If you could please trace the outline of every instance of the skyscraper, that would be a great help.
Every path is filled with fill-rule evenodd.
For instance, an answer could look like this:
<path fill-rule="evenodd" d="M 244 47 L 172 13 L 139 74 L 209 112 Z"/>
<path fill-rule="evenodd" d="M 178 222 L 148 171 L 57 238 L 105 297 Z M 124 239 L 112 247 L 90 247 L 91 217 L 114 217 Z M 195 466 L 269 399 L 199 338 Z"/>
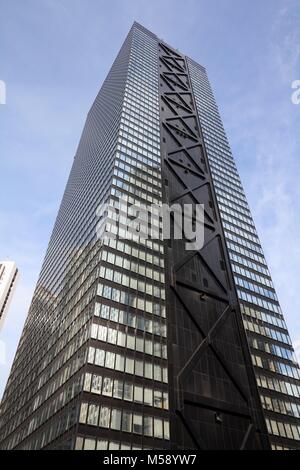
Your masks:
<path fill-rule="evenodd" d="M 268 449 L 270 441 L 273 448 L 300 448 L 300 391 L 299 370 L 253 222 L 204 68 L 168 45 L 140 25 L 134 23 L 88 115 L 1 405 L 1 448 L 38 449 L 42 448 L 83 449 Z M 141 204 L 155 204 L 204 205 L 204 247 L 187 251 L 185 239 L 162 238 L 162 217 L 155 218 L 156 238 L 145 238 L 136 234 L 129 240 L 122 235 L 133 216 L 131 207 Z M 102 237 L 104 229 L 116 237 Z"/>

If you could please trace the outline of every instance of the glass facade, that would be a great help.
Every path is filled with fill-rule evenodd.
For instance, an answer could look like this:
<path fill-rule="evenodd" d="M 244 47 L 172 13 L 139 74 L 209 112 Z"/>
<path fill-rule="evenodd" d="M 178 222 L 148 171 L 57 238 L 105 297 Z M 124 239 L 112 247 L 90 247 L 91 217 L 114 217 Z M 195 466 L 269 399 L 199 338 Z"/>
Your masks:
<path fill-rule="evenodd" d="M 171 408 L 169 384 L 170 362 L 168 358 L 168 316 L 173 314 L 168 308 L 166 285 L 167 250 L 162 235 L 162 220 L 158 216 L 154 226 L 159 236 L 154 240 L 132 235 L 131 239 L 123 239 L 126 227 L 133 217 L 130 208 L 133 204 L 161 204 L 164 200 L 164 177 L 162 172 L 161 123 L 159 92 L 159 38 L 135 23 L 128 35 L 88 115 L 53 231 L 1 405 L 0 449 L 72 449 L 101 450 L 171 448 L 170 414 Z M 250 347 L 262 404 L 273 448 L 300 448 L 300 393 L 299 370 L 268 269 L 204 68 L 186 58 L 211 171 L 233 273 Z M 98 239 L 104 229 L 115 237 Z M 105 214 L 99 215 L 99 207 L 105 203 Z"/>

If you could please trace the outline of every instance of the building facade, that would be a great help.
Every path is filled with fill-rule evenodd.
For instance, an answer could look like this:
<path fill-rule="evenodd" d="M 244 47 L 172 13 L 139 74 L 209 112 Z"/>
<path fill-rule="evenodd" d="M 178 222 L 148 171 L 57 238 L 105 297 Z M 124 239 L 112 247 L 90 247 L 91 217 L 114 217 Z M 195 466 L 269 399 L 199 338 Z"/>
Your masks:
<path fill-rule="evenodd" d="M 88 115 L 59 211 L 1 405 L 0 448 L 7 449 L 262 449 L 300 448 L 300 392 L 299 369 L 246 200 L 204 68 L 166 44 L 140 25 L 134 23 Z M 185 251 L 185 240 L 163 239 L 161 216 L 154 220 L 156 237 L 143 237 L 136 233 L 129 239 L 124 236 L 134 205 L 186 204 L 204 204 L 204 245 L 201 250 Z"/>
<path fill-rule="evenodd" d="M 11 261 L 0 261 L 0 331 L 3 325 L 13 293 L 16 283 L 18 274 L 18 270 L 15 263 Z"/>

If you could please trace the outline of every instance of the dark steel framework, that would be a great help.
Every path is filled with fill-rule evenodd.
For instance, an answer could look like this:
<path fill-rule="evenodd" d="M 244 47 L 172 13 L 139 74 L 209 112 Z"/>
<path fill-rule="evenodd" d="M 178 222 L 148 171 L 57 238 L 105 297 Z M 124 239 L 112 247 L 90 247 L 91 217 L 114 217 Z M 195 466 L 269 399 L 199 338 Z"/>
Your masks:
<path fill-rule="evenodd" d="M 204 218 L 205 230 L 204 247 L 199 251 L 186 251 L 184 245 L 187 240 L 172 240 L 166 245 L 169 287 L 167 291 L 168 331 L 171 411 L 171 444 L 174 448 L 219 449 L 268 449 L 269 444 L 256 384 L 229 262 L 206 154 L 196 110 L 187 65 L 184 57 L 165 44 L 159 43 L 159 56 L 161 120 L 161 144 L 163 160 L 162 167 L 166 201 L 170 204 L 204 204 L 205 209 Z"/>

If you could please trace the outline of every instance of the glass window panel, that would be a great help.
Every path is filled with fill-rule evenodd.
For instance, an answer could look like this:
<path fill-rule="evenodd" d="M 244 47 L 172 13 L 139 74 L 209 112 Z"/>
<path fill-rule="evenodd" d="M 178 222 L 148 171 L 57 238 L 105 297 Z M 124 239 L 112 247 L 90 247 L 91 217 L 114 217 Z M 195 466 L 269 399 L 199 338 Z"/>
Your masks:
<path fill-rule="evenodd" d="M 124 332 L 120 331 L 118 331 L 118 333 L 117 344 L 122 347 L 125 347 L 126 341 L 126 334 Z"/>
<path fill-rule="evenodd" d="M 132 413 L 125 411 L 123 411 L 122 422 L 122 431 L 127 432 L 132 432 Z"/>
<path fill-rule="evenodd" d="M 104 366 L 105 351 L 97 349 L 95 355 L 95 364 L 99 366 Z"/>
<path fill-rule="evenodd" d="M 90 391 L 91 381 L 91 376 L 92 378 L 91 374 L 87 373 L 85 374 L 84 387 L 83 386 L 84 390 L 85 391 Z"/>
<path fill-rule="evenodd" d="M 91 392 L 99 394 L 101 394 L 102 376 L 94 375 L 93 375 L 91 387 Z"/>
<path fill-rule="evenodd" d="M 119 371 L 124 371 L 124 367 L 125 361 L 124 357 L 118 354 L 116 354 L 116 358 L 115 369 Z"/>
<path fill-rule="evenodd" d="M 128 333 L 127 338 L 127 348 L 134 350 L 135 348 L 135 337 L 133 335 L 129 335 Z"/>
<path fill-rule="evenodd" d="M 136 360 L 135 363 L 135 373 L 137 376 L 141 376 L 142 378 L 143 374 L 144 365 L 143 361 Z"/>
<path fill-rule="evenodd" d="M 121 411 L 116 409 L 112 409 L 111 416 L 111 429 L 117 430 L 121 430 Z"/>
<path fill-rule="evenodd" d="M 108 331 L 107 342 L 112 344 L 116 344 L 117 340 L 117 330 L 109 328 Z"/>
<path fill-rule="evenodd" d="M 98 425 L 99 407 L 99 406 L 94 404 L 90 404 L 89 407 L 88 413 L 87 424 L 91 425 L 96 426 Z"/>
<path fill-rule="evenodd" d="M 107 450 L 108 446 L 108 441 L 106 440 L 98 440 L 97 443 L 97 450 Z"/>
<path fill-rule="evenodd" d="M 141 414 L 133 414 L 133 432 L 138 434 L 142 434 L 143 432 L 143 418 Z"/>
<path fill-rule="evenodd" d="M 135 384 L 134 391 L 134 401 L 139 403 L 143 403 L 143 387 L 136 385 Z"/>
<path fill-rule="evenodd" d="M 98 339 L 102 341 L 106 341 L 107 335 L 107 327 L 100 325 L 99 324 L 98 331 Z"/>
<path fill-rule="evenodd" d="M 85 423 L 86 421 L 88 407 L 88 403 L 83 403 L 81 404 L 80 413 L 79 422 L 81 423 Z"/>
<path fill-rule="evenodd" d="M 102 394 L 106 396 L 112 396 L 113 383 L 113 379 L 112 379 L 109 377 L 105 377 L 103 381 L 103 387 Z"/>
<path fill-rule="evenodd" d="M 95 450 L 96 442 L 96 440 L 94 439 L 86 438 L 84 442 L 84 450 Z"/>
<path fill-rule="evenodd" d="M 145 364 L 145 374 L 144 374 L 146 378 L 151 379 L 153 378 L 153 367 L 151 363 L 147 362 Z"/>
<path fill-rule="evenodd" d="M 100 412 L 99 426 L 102 427 L 108 428 L 110 423 L 110 409 L 107 407 L 102 406 Z"/>
<path fill-rule="evenodd" d="M 153 406 L 153 390 L 149 388 L 145 388 L 144 391 L 144 402 L 146 405 Z"/>
<path fill-rule="evenodd" d="M 116 398 L 122 399 L 123 397 L 123 381 L 121 380 L 115 379 L 114 382 L 113 392 L 113 396 Z"/>
<path fill-rule="evenodd" d="M 120 443 L 118 442 L 112 441 L 110 442 L 109 443 L 109 450 L 119 450 L 120 448 Z"/>
<path fill-rule="evenodd" d="M 170 431 L 169 422 L 170 421 L 164 420 L 164 439 L 169 440 L 170 438 Z"/>
<path fill-rule="evenodd" d="M 115 357 L 115 353 L 110 352 L 106 352 L 105 365 L 105 367 L 112 369 L 114 369 Z"/>
<path fill-rule="evenodd" d="M 136 350 L 140 352 L 144 352 L 144 339 L 140 337 L 136 337 Z"/>
<path fill-rule="evenodd" d="M 156 418 L 154 418 L 154 436 L 158 438 L 163 438 L 163 423 L 162 419 Z"/>
<path fill-rule="evenodd" d="M 154 390 L 154 406 L 158 408 L 162 408 L 162 392 L 159 390 Z"/>
<path fill-rule="evenodd" d="M 149 416 L 144 416 L 144 435 L 152 437 L 153 435 L 153 418 Z"/>
<path fill-rule="evenodd" d="M 125 382 L 124 385 L 124 400 L 133 401 L 133 385 L 127 382 Z"/>
<path fill-rule="evenodd" d="M 135 373 L 134 372 L 134 360 L 130 358 L 127 357 L 126 360 L 125 372 L 131 374 Z"/>

